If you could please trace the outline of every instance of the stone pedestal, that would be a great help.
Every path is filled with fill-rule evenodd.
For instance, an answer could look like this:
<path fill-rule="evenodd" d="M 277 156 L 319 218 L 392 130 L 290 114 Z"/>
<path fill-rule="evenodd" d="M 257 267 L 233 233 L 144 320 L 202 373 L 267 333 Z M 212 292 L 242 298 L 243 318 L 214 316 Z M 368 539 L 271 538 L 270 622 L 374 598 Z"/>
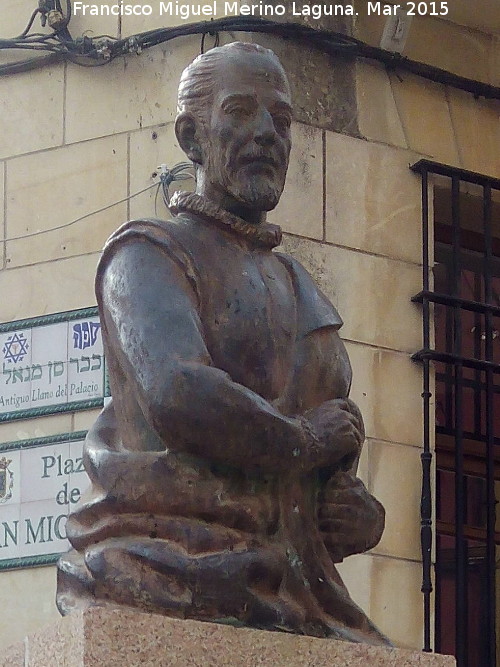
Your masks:
<path fill-rule="evenodd" d="M 29 636 L 24 643 L 12 646 L 0 654 L 0 667 L 255 667 L 455 667 L 455 658 L 398 649 L 389 649 L 282 633 L 236 628 L 218 624 L 179 620 L 127 610 L 111 610 L 95 608 L 63 619 L 53 626 Z"/>

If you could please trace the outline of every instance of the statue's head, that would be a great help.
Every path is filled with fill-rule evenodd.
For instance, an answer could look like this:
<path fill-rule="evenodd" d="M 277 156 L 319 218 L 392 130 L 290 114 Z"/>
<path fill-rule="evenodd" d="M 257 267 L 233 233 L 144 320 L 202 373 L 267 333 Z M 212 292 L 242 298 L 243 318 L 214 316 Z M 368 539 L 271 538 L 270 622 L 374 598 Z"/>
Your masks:
<path fill-rule="evenodd" d="M 180 81 L 178 101 L 179 114 L 176 120 L 176 134 L 181 147 L 197 168 L 197 191 L 224 208 L 235 213 L 269 211 L 277 205 L 284 186 L 290 149 L 290 128 L 292 113 L 289 84 L 285 73 L 278 59 L 273 52 L 256 44 L 237 42 L 215 48 L 200 56 L 184 70 Z"/>

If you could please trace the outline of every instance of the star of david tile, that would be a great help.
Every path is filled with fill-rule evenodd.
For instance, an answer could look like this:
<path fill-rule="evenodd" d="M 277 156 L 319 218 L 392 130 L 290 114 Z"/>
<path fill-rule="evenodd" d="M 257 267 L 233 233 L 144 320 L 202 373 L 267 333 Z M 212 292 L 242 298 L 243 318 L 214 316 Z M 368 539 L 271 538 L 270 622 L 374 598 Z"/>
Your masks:
<path fill-rule="evenodd" d="M 20 335 L 16 333 L 9 337 L 3 348 L 4 359 L 11 363 L 17 363 L 23 360 L 28 351 L 29 346 L 28 341 L 22 333 Z"/>

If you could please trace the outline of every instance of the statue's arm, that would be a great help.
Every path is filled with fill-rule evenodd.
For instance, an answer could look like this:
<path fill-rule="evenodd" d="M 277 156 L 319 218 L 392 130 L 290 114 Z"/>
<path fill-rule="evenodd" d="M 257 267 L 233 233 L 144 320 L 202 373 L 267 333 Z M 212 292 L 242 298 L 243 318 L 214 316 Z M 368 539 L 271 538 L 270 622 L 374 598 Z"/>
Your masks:
<path fill-rule="evenodd" d="M 245 468 L 281 469 L 289 464 L 305 470 L 329 463 L 333 456 L 327 445 L 321 442 L 306 419 L 285 416 L 259 395 L 232 380 L 228 374 L 213 366 L 204 338 L 203 327 L 198 311 L 196 294 L 180 265 L 162 248 L 150 242 L 135 239 L 121 243 L 108 258 L 101 274 L 98 292 L 107 343 L 128 378 L 147 421 L 170 450 L 183 451 Z"/>

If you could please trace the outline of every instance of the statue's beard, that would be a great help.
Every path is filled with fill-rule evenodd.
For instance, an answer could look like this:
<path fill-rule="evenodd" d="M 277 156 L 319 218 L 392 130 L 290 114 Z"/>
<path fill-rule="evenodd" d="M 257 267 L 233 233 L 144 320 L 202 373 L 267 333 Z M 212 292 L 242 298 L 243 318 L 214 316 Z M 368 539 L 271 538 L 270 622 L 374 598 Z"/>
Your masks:
<path fill-rule="evenodd" d="M 252 209 L 263 211 L 269 211 L 275 208 L 279 201 L 283 188 L 278 186 L 268 177 L 264 175 L 256 175 L 242 182 L 233 183 L 227 189 L 230 194 L 238 201 Z"/>
<path fill-rule="evenodd" d="M 231 197 L 247 208 L 258 211 L 270 211 L 277 206 L 284 187 L 284 179 L 277 174 L 274 178 L 264 173 L 249 174 L 247 169 L 231 165 L 216 164 L 209 158 L 206 173 L 210 180 Z"/>

